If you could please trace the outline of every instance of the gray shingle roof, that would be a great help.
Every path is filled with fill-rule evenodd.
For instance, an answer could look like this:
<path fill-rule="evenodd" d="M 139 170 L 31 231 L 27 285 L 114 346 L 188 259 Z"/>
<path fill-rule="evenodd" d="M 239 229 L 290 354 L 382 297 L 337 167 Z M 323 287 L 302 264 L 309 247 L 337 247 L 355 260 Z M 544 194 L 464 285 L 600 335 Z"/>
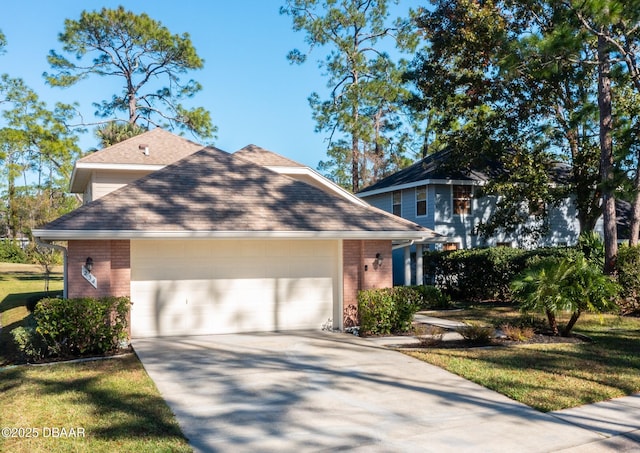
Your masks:
<path fill-rule="evenodd" d="M 392 190 L 397 186 L 416 183 L 428 180 L 457 181 L 467 181 L 473 183 L 480 183 L 488 181 L 490 177 L 505 173 L 504 167 L 497 162 L 487 159 L 483 164 L 484 171 L 476 168 L 461 168 L 451 161 L 451 150 L 446 149 L 430 155 L 411 165 L 361 190 L 358 194 L 364 194 L 374 191 L 386 192 Z M 571 167 L 561 162 L 551 162 L 548 171 L 552 181 L 561 184 L 567 184 L 570 180 Z"/>
<path fill-rule="evenodd" d="M 202 149 L 203 145 L 191 141 L 160 128 L 157 128 L 90 154 L 78 160 L 78 163 L 125 164 L 167 165 Z M 149 155 L 145 155 L 144 150 L 140 148 L 145 145 L 149 146 Z"/>
<path fill-rule="evenodd" d="M 401 232 L 423 237 L 435 235 L 433 231 L 372 207 L 360 206 L 339 196 L 335 196 L 303 182 L 284 176 L 215 148 L 205 148 L 179 161 L 165 167 L 72 212 L 46 225 L 40 230 L 42 238 L 47 238 L 47 232 L 86 231 L 167 232 L 171 231 L 244 232 Z"/>
<path fill-rule="evenodd" d="M 234 156 L 241 157 L 258 165 L 265 166 L 303 167 L 303 165 L 278 154 L 255 145 L 251 144 L 239 150 L 234 153 Z"/>

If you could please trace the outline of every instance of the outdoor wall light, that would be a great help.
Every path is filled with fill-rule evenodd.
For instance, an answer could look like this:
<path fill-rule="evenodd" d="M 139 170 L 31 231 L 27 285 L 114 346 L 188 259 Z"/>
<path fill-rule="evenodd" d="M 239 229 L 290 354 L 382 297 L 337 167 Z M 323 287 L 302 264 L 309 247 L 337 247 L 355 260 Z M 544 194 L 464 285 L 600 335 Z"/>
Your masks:
<path fill-rule="evenodd" d="M 85 264 L 85 267 L 88 272 L 91 272 L 93 267 L 93 260 L 91 257 L 87 257 Z"/>
<path fill-rule="evenodd" d="M 376 253 L 376 262 L 377 267 L 381 267 L 383 260 L 382 255 L 380 253 Z"/>

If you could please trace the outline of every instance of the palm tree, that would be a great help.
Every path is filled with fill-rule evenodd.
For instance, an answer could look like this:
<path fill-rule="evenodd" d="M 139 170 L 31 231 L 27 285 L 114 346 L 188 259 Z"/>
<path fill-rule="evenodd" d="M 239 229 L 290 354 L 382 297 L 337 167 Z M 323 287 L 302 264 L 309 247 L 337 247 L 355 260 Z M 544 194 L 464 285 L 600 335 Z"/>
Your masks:
<path fill-rule="evenodd" d="M 538 311 L 545 313 L 553 335 L 568 336 L 583 311 L 601 312 L 615 308 L 614 298 L 618 293 L 618 285 L 598 267 L 581 255 L 559 259 L 547 259 L 528 269 L 512 282 L 512 289 L 515 299 L 520 302 L 520 308 L 523 312 Z M 561 333 L 558 326 L 557 314 L 562 311 L 572 312 L 569 320 Z"/>

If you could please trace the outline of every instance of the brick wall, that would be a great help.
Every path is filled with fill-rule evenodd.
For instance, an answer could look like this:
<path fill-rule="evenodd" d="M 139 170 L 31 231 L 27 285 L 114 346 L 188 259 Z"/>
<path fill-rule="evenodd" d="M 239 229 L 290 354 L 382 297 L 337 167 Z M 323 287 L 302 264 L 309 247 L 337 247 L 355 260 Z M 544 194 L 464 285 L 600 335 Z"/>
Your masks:
<path fill-rule="evenodd" d="M 130 242 L 126 240 L 110 241 L 90 240 L 68 241 L 68 264 L 67 273 L 69 298 L 115 296 L 130 296 Z M 87 257 L 91 257 L 94 263 L 92 273 L 97 278 L 97 288 L 93 287 L 82 275 L 82 267 L 86 261 Z"/>
<path fill-rule="evenodd" d="M 368 241 L 358 240 L 344 240 L 343 246 L 343 327 L 350 327 L 358 324 L 357 313 L 357 299 L 358 291 L 366 289 L 392 287 L 393 283 L 392 254 L 392 242 L 387 240 L 372 240 Z M 379 252 L 382 258 L 382 263 L 379 267 L 376 258 Z"/>

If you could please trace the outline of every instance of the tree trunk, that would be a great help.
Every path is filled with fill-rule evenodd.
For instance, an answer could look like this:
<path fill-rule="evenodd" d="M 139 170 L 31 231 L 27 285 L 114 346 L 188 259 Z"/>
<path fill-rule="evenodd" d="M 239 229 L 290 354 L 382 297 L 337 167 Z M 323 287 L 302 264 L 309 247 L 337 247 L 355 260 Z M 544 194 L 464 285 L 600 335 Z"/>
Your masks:
<path fill-rule="evenodd" d="M 603 200 L 603 215 L 605 258 L 604 272 L 610 276 L 614 271 L 617 254 L 617 238 L 615 200 L 614 162 L 612 140 L 612 108 L 610 70 L 611 64 L 609 47 L 604 36 L 601 33 L 598 37 L 598 101 L 600 121 L 600 164 Z"/>
<path fill-rule="evenodd" d="M 357 133 L 354 129 L 351 134 L 352 144 L 352 167 L 351 171 L 352 175 L 352 191 L 354 194 L 359 191 L 360 175 L 359 167 L 360 161 L 359 138 Z M 359 116 L 358 108 L 356 104 L 352 108 L 352 118 L 357 126 Z"/>
<path fill-rule="evenodd" d="M 636 171 L 636 175 L 634 181 L 634 189 L 635 193 L 634 200 L 631 207 L 630 220 L 630 228 L 629 245 L 632 246 L 638 245 L 640 230 L 640 160 L 637 165 Z"/>
<path fill-rule="evenodd" d="M 549 325 L 554 336 L 559 336 L 559 331 L 558 327 L 557 320 L 553 311 L 546 309 L 546 313 L 548 320 Z"/>
<path fill-rule="evenodd" d="M 570 333 L 581 314 L 581 310 L 579 309 L 574 312 L 573 312 L 571 317 L 564 329 L 563 328 L 562 336 L 566 337 L 570 335 Z"/>

